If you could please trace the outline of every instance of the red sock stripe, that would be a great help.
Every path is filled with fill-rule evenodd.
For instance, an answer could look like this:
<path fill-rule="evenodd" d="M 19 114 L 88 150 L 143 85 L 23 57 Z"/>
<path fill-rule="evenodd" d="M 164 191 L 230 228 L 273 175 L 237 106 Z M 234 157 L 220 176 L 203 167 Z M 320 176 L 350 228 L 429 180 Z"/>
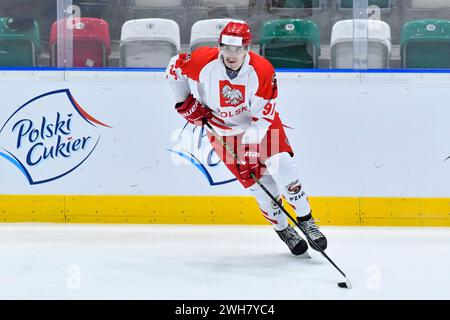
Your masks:
<path fill-rule="evenodd" d="M 270 219 L 268 214 L 264 211 L 260 209 L 263 214 L 263 215 L 267 220 L 273 224 L 278 224 L 277 220 Z"/>

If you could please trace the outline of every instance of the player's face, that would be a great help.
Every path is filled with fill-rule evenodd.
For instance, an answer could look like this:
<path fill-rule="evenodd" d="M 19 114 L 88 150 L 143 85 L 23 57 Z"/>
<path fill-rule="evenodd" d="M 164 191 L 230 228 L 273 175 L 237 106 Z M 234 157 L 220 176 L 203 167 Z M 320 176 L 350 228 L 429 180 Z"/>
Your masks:
<path fill-rule="evenodd" d="M 248 51 L 248 47 L 241 46 L 223 45 L 220 47 L 223 58 L 224 63 L 227 68 L 234 70 L 238 70 L 242 65 L 246 55 Z"/>

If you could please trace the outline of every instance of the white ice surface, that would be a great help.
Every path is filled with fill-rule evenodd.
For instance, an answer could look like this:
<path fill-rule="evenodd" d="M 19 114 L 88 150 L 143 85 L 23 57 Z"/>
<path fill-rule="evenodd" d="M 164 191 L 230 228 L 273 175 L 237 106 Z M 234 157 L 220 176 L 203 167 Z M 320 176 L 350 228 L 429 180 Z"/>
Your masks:
<path fill-rule="evenodd" d="M 322 231 L 327 235 L 329 242 L 328 254 L 347 274 L 353 284 L 352 290 L 338 288 L 337 282 L 342 281 L 340 274 L 318 253 L 310 249 L 312 260 L 292 256 L 270 226 L 197 226 L 129 225 L 20 224 L 0 224 L 0 299 L 246 299 L 450 299 L 450 228 L 375 228 L 323 227 Z"/>

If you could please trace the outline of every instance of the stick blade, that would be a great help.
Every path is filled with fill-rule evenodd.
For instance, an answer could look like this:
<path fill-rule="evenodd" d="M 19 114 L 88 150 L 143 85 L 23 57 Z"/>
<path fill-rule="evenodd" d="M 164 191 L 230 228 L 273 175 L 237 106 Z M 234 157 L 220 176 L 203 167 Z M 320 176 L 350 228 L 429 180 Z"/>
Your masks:
<path fill-rule="evenodd" d="M 351 289 L 352 287 L 352 285 L 349 279 L 347 277 L 345 282 L 339 282 L 338 285 L 341 289 L 342 288 Z"/>

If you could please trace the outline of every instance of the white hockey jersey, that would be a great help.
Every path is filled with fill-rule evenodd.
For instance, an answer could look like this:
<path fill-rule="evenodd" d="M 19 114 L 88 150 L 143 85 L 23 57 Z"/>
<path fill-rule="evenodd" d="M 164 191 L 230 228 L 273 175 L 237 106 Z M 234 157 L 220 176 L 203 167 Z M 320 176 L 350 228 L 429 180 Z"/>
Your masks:
<path fill-rule="evenodd" d="M 277 88 L 275 72 L 273 66 L 263 57 L 251 51 L 247 54 L 237 77 L 230 79 L 227 73 L 218 48 L 201 47 L 190 54 L 182 53 L 173 57 L 166 70 L 166 77 L 169 81 L 174 92 L 176 101 L 179 102 L 184 101 L 189 92 L 204 105 L 212 109 L 213 119 L 209 123 L 214 126 L 218 133 L 224 136 L 236 135 L 244 132 L 242 143 L 260 143 L 274 119 L 277 115 L 276 108 Z"/>

